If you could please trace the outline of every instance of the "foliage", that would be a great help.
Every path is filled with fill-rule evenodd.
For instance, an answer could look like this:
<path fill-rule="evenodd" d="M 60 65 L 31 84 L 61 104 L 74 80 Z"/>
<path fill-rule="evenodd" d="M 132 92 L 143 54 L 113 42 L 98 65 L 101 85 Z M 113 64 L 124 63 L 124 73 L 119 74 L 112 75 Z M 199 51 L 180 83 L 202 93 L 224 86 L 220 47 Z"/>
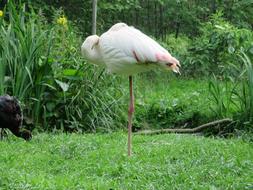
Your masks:
<path fill-rule="evenodd" d="M 240 59 L 242 60 L 243 65 L 243 69 L 239 77 L 238 78 L 239 87 L 235 89 L 232 91 L 234 95 L 238 98 L 238 102 L 239 102 L 237 105 L 239 109 L 238 118 L 239 121 L 242 126 L 250 126 L 252 130 L 253 120 L 253 68 L 252 63 L 250 59 L 246 54 L 242 52 L 240 55 Z"/>
<path fill-rule="evenodd" d="M 132 0 L 114 1 L 99 0 L 98 5 L 98 34 L 103 32 L 116 22 L 126 22 L 157 38 L 163 45 L 167 49 L 181 61 L 183 78 L 170 78 L 170 75 L 158 71 L 142 74 L 137 78 L 135 128 L 152 127 L 193 127 L 217 118 L 232 117 L 237 121 L 239 117 L 241 126 L 252 124 L 251 107 L 251 80 L 246 73 L 250 71 L 250 65 L 247 61 L 252 59 L 253 45 L 253 39 L 251 15 L 245 15 L 251 11 L 252 3 L 246 0 L 229 2 L 213 0 L 202 1 L 168 0 Z M 122 78 L 108 75 L 105 71 L 87 63 L 80 57 L 80 46 L 85 36 L 89 35 L 91 30 L 91 1 L 76 0 L 70 1 L 57 0 L 53 1 L 22 0 L 26 5 L 8 3 L 0 20 L 1 31 L 0 38 L 0 94 L 8 93 L 17 96 L 21 101 L 25 117 L 25 125 L 41 130 L 50 130 L 61 129 L 67 131 L 107 131 L 126 126 L 127 103 L 129 98 L 126 88 L 128 85 Z M 243 50 L 250 58 L 237 55 Z M 201 77 L 201 79 L 190 80 L 191 77 Z M 213 73 L 215 78 L 208 81 Z M 241 64 L 242 59 L 248 64 Z M 247 71 L 245 65 L 249 65 Z M 169 81 L 172 85 L 167 85 Z"/>
<path fill-rule="evenodd" d="M 236 72 L 231 73 L 238 73 L 238 75 L 235 79 L 233 76 L 229 78 L 229 82 L 226 82 L 227 85 L 223 86 L 219 83 L 222 83 L 216 77 L 214 81 L 210 82 L 209 88 L 212 98 L 215 107 L 213 109 L 218 117 L 225 117 L 229 116 L 229 117 L 233 116 L 235 121 L 234 125 L 238 129 L 252 129 L 253 121 L 253 111 L 252 113 L 253 107 L 253 90 L 252 92 L 253 86 L 253 72 L 252 63 L 249 57 L 245 53 L 241 52 L 239 55 L 241 65 L 234 65 L 234 69 Z"/>
<path fill-rule="evenodd" d="M 203 25 L 202 29 L 202 35 L 195 40 L 190 48 L 189 47 L 190 55 L 187 57 L 185 65 L 190 75 L 207 74 L 213 72 L 220 75 L 227 76 L 231 72 L 229 68 L 231 64 L 233 65 L 238 62 L 238 58 L 236 55 L 242 48 L 249 51 L 252 46 L 253 48 L 252 40 L 253 42 L 253 32 L 249 30 L 245 29 L 241 29 L 234 26 L 229 23 L 223 19 L 221 11 L 213 15 L 211 19 Z"/>
<path fill-rule="evenodd" d="M 56 25 L 54 35 L 55 37 L 54 50 L 51 54 L 52 59 L 54 59 L 53 69 L 54 71 L 54 77 L 57 87 L 55 91 L 49 92 L 46 104 L 46 118 L 48 118 L 47 125 L 53 127 L 57 128 L 61 127 L 71 131 L 82 130 L 87 130 L 94 131 L 99 129 L 107 131 L 119 126 L 114 122 L 117 122 L 117 117 L 116 112 L 120 113 L 120 109 L 117 109 L 119 99 L 120 101 L 121 90 L 117 86 L 117 79 L 109 76 L 101 69 L 86 63 L 81 57 L 80 52 L 81 39 L 77 35 L 75 31 L 76 28 L 70 25 L 67 27 L 62 27 L 62 25 Z M 55 20 L 63 15 L 62 11 L 56 13 Z M 109 85 L 113 88 L 108 88 Z"/>
<path fill-rule="evenodd" d="M 208 21 L 209 17 L 213 14 L 220 11 L 224 11 L 224 18 L 238 27 L 243 27 L 248 29 L 252 29 L 252 20 L 253 2 L 248 0 L 232 1 L 204 0 L 206 1 L 192 0 L 190 1 L 184 0 L 110 0 L 112 1 L 105 0 L 98 0 L 98 33 L 101 33 L 109 28 L 113 24 L 117 22 L 125 22 L 131 25 L 137 26 L 147 33 L 158 38 L 165 38 L 169 34 L 173 34 L 177 37 L 183 34 L 191 38 L 199 35 L 201 23 Z M 63 8 L 69 18 L 77 24 L 85 36 L 91 34 L 91 26 L 92 0 L 73 0 L 69 1 L 61 0 L 54 1 L 48 0 L 23 0 L 23 2 L 27 2 L 39 9 L 41 8 L 50 19 L 55 9 Z"/>
<path fill-rule="evenodd" d="M 0 77 L 1 82 L 0 93 L 3 94 L 8 93 L 17 97 L 18 97 L 21 102 L 26 102 L 25 112 L 32 116 L 32 117 L 36 124 L 40 118 L 43 96 L 45 92 L 46 86 L 50 86 L 49 78 L 52 76 L 51 63 L 48 57 L 52 46 L 52 34 L 50 30 L 43 28 L 44 24 L 42 19 L 32 11 L 31 11 L 30 15 L 26 15 L 26 11 L 25 6 L 21 6 L 19 10 L 16 10 L 16 7 L 10 3 L 7 8 L 8 14 L 6 21 L 2 19 L 0 35 L 1 42 L 0 46 L 1 78 Z"/>
<path fill-rule="evenodd" d="M 216 107 L 211 107 L 211 108 L 215 113 L 217 117 L 223 118 L 227 117 L 231 117 L 232 103 L 234 102 L 233 98 L 233 94 L 230 89 L 231 89 L 231 87 L 229 87 L 234 85 L 229 82 L 231 81 L 224 81 L 225 85 L 223 85 L 221 81 L 214 76 L 213 77 L 214 79 L 209 81 L 209 91 L 211 95 L 211 96 L 210 100 L 214 102 L 214 104 L 212 104 Z"/>
<path fill-rule="evenodd" d="M 0 142 L 0 149 L 1 153 L 0 162 L 0 186 L 4 189 L 119 189 L 172 189 L 214 189 L 246 189 L 252 186 L 253 147 L 251 143 L 240 139 L 234 139 L 228 140 L 224 139 L 206 138 L 199 136 L 169 134 L 171 135 L 143 136 L 134 136 L 133 141 L 134 155 L 129 159 L 127 156 L 126 135 L 122 133 L 81 135 L 79 134 L 67 134 L 61 133 L 60 135 L 44 134 L 36 135 L 32 141 L 28 143 L 14 137 L 7 141 L 5 140 Z"/>
<path fill-rule="evenodd" d="M 54 24 L 49 25 L 42 15 L 38 15 L 30 8 L 28 13 L 24 4 L 19 10 L 11 3 L 9 3 L 6 10 L 8 14 L 1 24 L 0 38 L 2 43 L 0 45 L 0 59 L 1 63 L 0 72 L 0 88 L 1 94 L 8 93 L 17 97 L 21 101 L 25 117 L 25 125 L 42 130 L 64 129 L 73 131 L 80 130 L 97 130 L 99 127 L 102 130 L 109 130 L 116 127 L 117 117 L 116 112 L 121 113 L 117 109 L 117 103 L 121 95 L 121 91 L 114 86 L 116 79 L 113 77 L 108 77 L 103 70 L 99 70 L 83 61 L 79 52 L 81 41 L 74 31 L 74 27 L 69 24 L 62 11 L 56 12 L 54 19 Z M 56 21 L 60 18 L 65 18 L 64 24 Z M 113 90 L 107 87 L 111 85 Z"/>

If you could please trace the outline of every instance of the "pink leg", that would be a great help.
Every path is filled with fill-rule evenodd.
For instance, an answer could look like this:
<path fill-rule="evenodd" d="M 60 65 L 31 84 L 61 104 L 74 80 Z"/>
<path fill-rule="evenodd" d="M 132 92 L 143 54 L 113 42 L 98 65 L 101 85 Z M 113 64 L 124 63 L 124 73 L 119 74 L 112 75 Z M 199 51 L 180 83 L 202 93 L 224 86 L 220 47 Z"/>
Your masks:
<path fill-rule="evenodd" d="M 128 156 L 131 156 L 132 150 L 131 152 L 132 146 L 132 133 L 131 135 L 132 131 L 132 116 L 134 112 L 134 102 L 133 85 L 133 81 L 132 76 L 129 76 L 129 80 L 130 96 L 130 101 L 128 113 Z"/>

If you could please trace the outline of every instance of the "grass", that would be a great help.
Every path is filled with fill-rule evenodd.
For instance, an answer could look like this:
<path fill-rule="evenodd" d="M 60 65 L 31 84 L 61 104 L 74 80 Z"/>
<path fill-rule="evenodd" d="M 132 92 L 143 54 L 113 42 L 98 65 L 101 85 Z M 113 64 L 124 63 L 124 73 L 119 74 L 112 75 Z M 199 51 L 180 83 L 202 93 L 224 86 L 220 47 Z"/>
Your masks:
<path fill-rule="evenodd" d="M 145 78 L 143 81 L 136 82 L 140 85 L 139 86 L 137 97 L 137 103 L 141 100 L 148 104 L 153 104 L 157 102 L 161 105 L 166 105 L 175 106 L 179 104 L 191 105 L 192 106 L 201 107 L 201 110 L 205 110 L 211 105 L 206 102 L 210 95 L 208 89 L 208 80 L 194 79 L 188 79 L 177 77 L 177 78 L 174 77 L 170 78 L 151 81 Z M 168 74 L 167 72 L 162 74 Z"/>
<path fill-rule="evenodd" d="M 0 150 L 1 154 L 0 159 L 0 189 L 95 189 L 188 189 L 250 189 L 253 185 L 253 148 L 252 143 L 243 141 L 239 139 L 232 139 L 206 138 L 201 136 L 181 135 L 174 134 L 151 136 L 134 136 L 134 155 L 130 158 L 126 156 L 126 134 L 122 133 L 112 133 L 110 134 L 57 134 L 59 135 L 42 134 L 36 135 L 31 142 L 25 142 L 19 139 L 13 137 L 0 142 Z"/>
<path fill-rule="evenodd" d="M 135 84 L 135 101 L 136 105 L 135 120 L 135 125 L 139 128 L 158 128 L 183 127 L 181 126 L 190 127 L 196 127 L 196 126 L 216 119 L 212 107 L 214 107 L 209 91 L 209 81 L 204 79 L 187 79 L 183 77 L 174 77 L 171 73 L 163 72 L 158 75 L 157 73 L 154 77 L 150 76 L 145 76 L 139 75 L 134 78 Z M 128 86 L 125 83 L 124 86 Z"/>

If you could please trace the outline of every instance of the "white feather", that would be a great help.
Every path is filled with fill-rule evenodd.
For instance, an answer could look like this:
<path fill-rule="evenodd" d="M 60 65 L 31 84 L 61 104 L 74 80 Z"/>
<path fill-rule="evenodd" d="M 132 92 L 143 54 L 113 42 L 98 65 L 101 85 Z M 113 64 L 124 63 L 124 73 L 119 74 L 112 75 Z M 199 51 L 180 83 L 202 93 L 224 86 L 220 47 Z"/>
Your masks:
<path fill-rule="evenodd" d="M 171 57 L 172 62 L 177 61 L 175 62 L 176 66 L 180 64 L 175 58 L 170 55 L 168 51 L 161 46 L 154 40 L 133 27 L 129 27 L 129 26 L 123 23 L 119 23 L 114 25 L 106 32 L 100 36 L 98 44 L 93 48 L 89 54 L 94 55 L 94 51 L 96 51 L 97 55 L 106 66 L 109 72 L 114 73 L 127 75 L 131 75 L 137 73 L 147 71 L 157 66 L 163 66 L 169 68 L 164 64 L 169 61 L 158 60 L 157 55 L 165 55 L 170 58 Z M 85 41 L 82 47 L 82 51 L 87 51 L 87 44 L 85 50 L 83 50 L 83 46 L 85 46 Z"/>

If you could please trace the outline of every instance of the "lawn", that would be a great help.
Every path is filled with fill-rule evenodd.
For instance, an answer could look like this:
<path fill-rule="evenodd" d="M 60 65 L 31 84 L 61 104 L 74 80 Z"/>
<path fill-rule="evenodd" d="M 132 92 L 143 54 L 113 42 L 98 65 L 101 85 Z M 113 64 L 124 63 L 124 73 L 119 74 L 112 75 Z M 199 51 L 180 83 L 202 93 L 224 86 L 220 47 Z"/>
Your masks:
<path fill-rule="evenodd" d="M 216 109 L 216 105 L 209 91 L 209 81 L 206 79 L 188 79 L 179 76 L 171 75 L 165 72 L 161 72 L 153 77 L 148 77 L 140 75 L 134 78 L 135 82 L 135 111 L 135 125 L 141 128 L 166 128 L 181 127 L 183 126 L 191 128 L 217 119 L 214 110 Z M 129 99 L 128 94 L 125 92 L 127 101 Z M 221 86 L 225 86 L 225 82 L 221 82 Z M 126 104 L 127 106 L 127 102 L 125 99 Z"/>
<path fill-rule="evenodd" d="M 253 148 L 252 143 L 238 139 L 207 138 L 202 136 L 169 134 L 150 136 L 139 136 L 135 135 L 133 141 L 133 155 L 130 159 L 126 154 L 126 147 L 127 138 L 125 133 L 118 132 L 109 134 L 41 134 L 35 135 L 32 141 L 28 142 L 12 137 L 11 137 L 0 142 L 0 150 L 1 154 L 0 159 L 0 189 L 102 189 L 181 189 L 252 189 L 253 185 Z"/>

